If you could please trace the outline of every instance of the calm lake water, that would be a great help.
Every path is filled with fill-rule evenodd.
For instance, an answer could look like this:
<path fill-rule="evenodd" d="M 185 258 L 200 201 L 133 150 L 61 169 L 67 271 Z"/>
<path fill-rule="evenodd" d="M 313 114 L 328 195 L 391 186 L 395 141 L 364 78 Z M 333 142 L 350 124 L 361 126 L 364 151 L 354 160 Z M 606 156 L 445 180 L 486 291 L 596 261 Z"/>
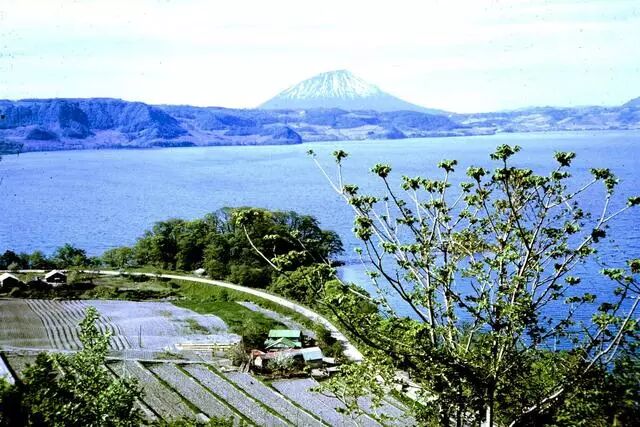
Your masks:
<path fill-rule="evenodd" d="M 356 183 L 366 188 L 379 189 L 369 170 L 376 162 L 391 163 L 397 177 L 404 175 L 438 176 L 436 165 L 441 159 L 458 159 L 458 182 L 469 165 L 492 166 L 487 155 L 500 143 L 517 143 L 524 148 L 516 157 L 519 164 L 544 172 L 555 166 L 552 155 L 554 151 L 574 151 L 578 154 L 573 171 L 576 185 L 589 179 L 589 167 L 610 167 L 620 179 L 618 198 L 622 204 L 628 196 L 640 193 L 640 132 L 632 131 L 533 134 L 503 134 L 498 136 L 317 143 L 289 146 L 184 148 L 149 150 L 117 150 L 29 153 L 16 156 L 5 156 L 0 163 L 0 196 L 2 203 L 0 226 L 0 250 L 31 251 L 38 249 L 48 253 L 67 242 L 86 249 L 89 254 L 96 255 L 111 247 L 130 244 L 156 221 L 172 217 L 195 218 L 225 206 L 257 206 L 273 209 L 292 210 L 317 216 L 323 227 L 337 231 L 345 243 L 345 261 L 355 262 L 353 250 L 357 243 L 351 233 L 352 212 L 333 191 L 306 153 L 310 149 L 315 150 L 320 161 L 333 173 L 332 151 L 340 147 L 350 153 L 345 170 L 346 182 Z M 640 256 L 640 217 L 637 211 L 620 218 L 610 230 L 618 235 L 616 245 L 609 244 L 601 250 L 602 262 L 609 263 Z M 361 268 L 345 268 L 345 277 L 360 281 Z M 585 201 L 594 208 L 603 199 L 592 193 Z M 587 273 L 596 283 L 598 266 L 589 266 Z"/>

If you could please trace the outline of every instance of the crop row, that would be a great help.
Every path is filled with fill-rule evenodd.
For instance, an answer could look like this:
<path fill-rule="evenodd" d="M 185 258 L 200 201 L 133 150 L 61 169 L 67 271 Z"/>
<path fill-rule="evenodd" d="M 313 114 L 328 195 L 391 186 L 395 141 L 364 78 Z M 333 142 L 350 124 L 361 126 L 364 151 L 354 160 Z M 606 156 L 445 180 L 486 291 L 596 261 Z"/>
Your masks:
<path fill-rule="evenodd" d="M 126 337 L 122 333 L 119 326 L 111 320 L 109 316 L 100 312 L 100 317 L 97 322 L 96 327 L 103 333 L 111 333 L 110 349 L 118 350 L 123 350 L 131 347 Z M 57 308 L 61 313 L 63 318 L 72 325 L 78 325 L 84 318 L 86 314 L 86 310 L 89 306 L 82 301 L 74 300 L 68 301 L 45 301 L 50 304 L 55 304 L 53 307 Z"/>
<path fill-rule="evenodd" d="M 194 321 L 210 331 L 226 331 L 227 327 L 222 320 L 215 316 L 204 316 L 166 302 L 142 302 L 99 300 L 84 301 L 97 308 L 99 312 L 119 328 L 119 335 L 126 336 L 132 348 L 139 349 L 162 350 L 183 342 L 200 341 L 227 343 L 232 343 L 238 341 L 240 337 L 225 332 L 217 333 L 194 333 L 189 325 Z"/>
<path fill-rule="evenodd" d="M 29 308 L 24 300 L 12 299 L 0 300 L 0 335 L 0 345 L 4 348 L 49 348 L 50 346 L 48 337 L 42 322 Z"/>
<path fill-rule="evenodd" d="M 131 348 L 126 336 L 123 333 L 119 325 L 115 322 L 113 322 L 110 316 L 104 313 L 100 312 L 100 317 L 97 322 L 98 329 L 103 333 L 111 333 L 110 349 L 121 350 Z M 57 302 L 68 316 L 69 319 L 75 324 L 79 324 L 84 318 L 86 314 L 86 310 L 90 305 L 85 304 L 83 301 L 73 300 L 68 301 Z"/>
<path fill-rule="evenodd" d="M 28 305 L 32 310 L 42 321 L 45 327 L 49 339 L 54 348 L 74 350 L 81 348 L 81 343 L 79 337 L 79 323 L 83 320 L 87 306 L 81 301 L 26 300 Z M 131 347 L 117 326 L 112 323 L 108 317 L 103 315 L 96 324 L 98 328 L 102 333 L 109 332 L 112 336 L 109 346 L 113 349 L 120 350 Z"/>
<path fill-rule="evenodd" d="M 209 416 L 215 416 L 227 418 L 234 416 L 234 413 L 207 390 L 191 377 L 187 375 L 176 366 L 172 364 L 162 363 L 151 365 L 147 368 L 169 385 L 187 400 L 197 407 L 204 413 Z"/>
<path fill-rule="evenodd" d="M 400 403 L 389 397 L 386 400 L 384 399 L 376 405 L 374 405 L 372 398 L 368 396 L 358 398 L 357 402 L 359 407 L 365 412 L 386 425 L 399 426 L 416 425 L 416 420 L 406 415 L 406 410 L 399 409 Z"/>
<path fill-rule="evenodd" d="M 223 399 L 230 405 L 259 426 L 285 426 L 289 424 L 282 419 L 275 416 L 266 410 L 257 402 L 250 397 L 239 390 L 226 380 L 216 374 L 206 367 L 198 365 L 186 365 L 184 369 L 204 386 Z"/>
<path fill-rule="evenodd" d="M 272 384 L 278 391 L 288 398 L 304 408 L 308 411 L 317 415 L 332 426 L 354 426 L 358 425 L 371 426 L 379 426 L 380 424 L 371 418 L 365 415 L 352 414 L 352 417 L 337 410 L 345 411 L 346 407 L 340 400 L 335 397 L 329 396 L 310 390 L 319 385 L 314 379 L 296 379 L 294 380 L 284 380 L 276 381 Z"/>
<path fill-rule="evenodd" d="M 310 390 L 319 385 L 314 379 L 279 380 L 272 383 L 275 390 L 248 374 L 235 372 L 220 374 L 201 364 L 184 364 L 179 367 L 173 363 L 159 362 L 145 365 L 133 360 L 108 362 L 108 367 L 116 376 L 136 378 L 144 393 L 141 407 L 148 412 L 147 407 L 155 414 L 166 420 L 182 418 L 195 418 L 198 412 L 210 417 L 233 417 L 238 421 L 243 417 L 258 426 L 285 426 L 289 425 L 318 427 L 329 426 L 350 426 L 411 425 L 415 425 L 415 419 L 405 417 L 401 403 L 394 404 L 385 399 L 379 407 L 374 407 L 370 397 L 360 398 L 357 403 L 366 412 L 378 419 L 380 423 L 367 415 L 342 413 L 346 406 L 334 396 Z M 8 356 L 8 361 L 14 370 L 18 370 L 16 364 L 23 364 L 26 358 Z"/>
<path fill-rule="evenodd" d="M 124 377 L 131 377 L 137 379 L 143 390 L 144 394 L 144 401 L 154 412 L 167 419 L 188 418 L 194 418 L 195 414 L 182 400 L 178 395 L 164 385 L 150 372 L 146 369 L 137 361 L 114 362 L 109 366 L 115 374 Z"/>
<path fill-rule="evenodd" d="M 27 304 L 31 309 L 42 321 L 45 327 L 49 339 L 53 347 L 59 349 L 76 350 L 81 348 L 81 343 L 78 335 L 78 331 L 76 325 L 71 325 L 62 317 L 56 307 L 50 307 L 50 301 L 42 300 L 27 300 Z"/>
<path fill-rule="evenodd" d="M 224 374 L 225 376 L 245 392 L 261 402 L 265 405 L 273 409 L 292 423 L 297 426 L 303 426 L 320 427 L 324 425 L 322 422 L 314 418 L 296 406 L 272 389 L 265 385 L 260 381 L 249 374 L 237 372 Z"/>

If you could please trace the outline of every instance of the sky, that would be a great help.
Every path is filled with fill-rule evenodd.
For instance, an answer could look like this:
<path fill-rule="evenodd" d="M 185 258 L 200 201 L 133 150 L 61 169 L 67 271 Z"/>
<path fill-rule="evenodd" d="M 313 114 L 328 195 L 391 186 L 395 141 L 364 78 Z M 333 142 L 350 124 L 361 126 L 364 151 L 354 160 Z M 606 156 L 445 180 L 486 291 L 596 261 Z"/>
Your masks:
<path fill-rule="evenodd" d="M 63 97 L 111 97 L 143 102 L 253 108 L 288 87 L 315 74 L 336 69 L 346 69 L 398 97 L 423 106 L 458 112 L 481 112 L 536 106 L 618 105 L 640 95 L 640 0 L 507 0 L 418 0 L 370 1 L 349 0 L 250 0 L 0 0 L 0 99 Z"/>

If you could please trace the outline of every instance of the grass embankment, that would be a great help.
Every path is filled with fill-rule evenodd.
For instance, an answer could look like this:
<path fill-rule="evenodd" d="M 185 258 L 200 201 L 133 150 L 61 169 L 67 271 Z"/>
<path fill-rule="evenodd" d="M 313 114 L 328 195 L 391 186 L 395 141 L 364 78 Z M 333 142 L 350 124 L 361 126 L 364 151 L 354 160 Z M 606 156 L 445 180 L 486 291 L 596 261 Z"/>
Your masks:
<path fill-rule="evenodd" d="M 175 305 L 192 310 L 201 314 L 213 314 L 221 318 L 229 327 L 231 331 L 242 335 L 250 325 L 254 328 L 262 330 L 284 327 L 281 323 L 269 318 L 261 313 L 253 311 L 235 302 L 238 301 L 247 300 L 246 294 L 202 284 L 194 283 L 180 283 L 179 293 L 182 298 L 172 301 Z"/>

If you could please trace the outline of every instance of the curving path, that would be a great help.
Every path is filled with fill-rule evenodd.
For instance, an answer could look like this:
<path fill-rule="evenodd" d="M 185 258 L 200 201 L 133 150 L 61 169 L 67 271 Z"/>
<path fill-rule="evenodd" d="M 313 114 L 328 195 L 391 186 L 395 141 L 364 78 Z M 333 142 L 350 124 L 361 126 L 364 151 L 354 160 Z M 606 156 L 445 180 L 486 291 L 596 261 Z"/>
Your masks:
<path fill-rule="evenodd" d="M 118 276 L 122 274 L 163 278 L 186 281 L 196 282 L 230 289 L 246 293 L 271 301 L 288 308 L 300 314 L 313 321 L 321 324 L 331 332 L 333 337 L 342 343 L 344 350 L 344 355 L 352 361 L 362 361 L 363 357 L 361 353 L 349 342 L 345 335 L 338 330 L 330 321 L 321 315 L 299 304 L 276 295 L 271 294 L 261 290 L 242 286 L 222 281 L 184 275 L 118 271 L 106 270 L 81 270 L 81 272 L 101 275 Z"/>

